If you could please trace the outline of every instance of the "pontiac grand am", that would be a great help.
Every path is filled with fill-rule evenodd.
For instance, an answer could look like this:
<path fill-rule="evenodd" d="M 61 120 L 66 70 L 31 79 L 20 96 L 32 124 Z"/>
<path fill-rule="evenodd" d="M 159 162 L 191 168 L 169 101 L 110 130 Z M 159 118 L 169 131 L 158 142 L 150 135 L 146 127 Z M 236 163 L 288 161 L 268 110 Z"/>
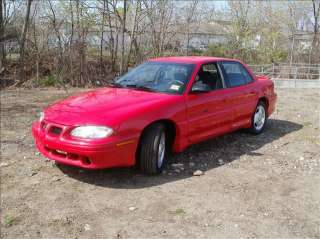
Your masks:
<path fill-rule="evenodd" d="M 277 96 L 274 91 L 274 83 L 265 76 L 257 76 L 243 63 L 238 60 L 232 59 L 209 57 L 164 57 L 149 60 L 133 69 L 118 79 L 113 81 L 110 86 L 75 95 L 47 107 L 41 114 L 40 119 L 33 124 L 32 130 L 36 146 L 44 156 L 60 163 L 91 169 L 130 166 L 137 165 L 142 172 L 149 174 L 156 174 L 161 172 L 167 160 L 172 152 L 180 152 L 190 145 L 207 139 L 243 128 L 246 128 L 254 134 L 260 134 L 264 130 L 268 118 L 274 111 Z"/>

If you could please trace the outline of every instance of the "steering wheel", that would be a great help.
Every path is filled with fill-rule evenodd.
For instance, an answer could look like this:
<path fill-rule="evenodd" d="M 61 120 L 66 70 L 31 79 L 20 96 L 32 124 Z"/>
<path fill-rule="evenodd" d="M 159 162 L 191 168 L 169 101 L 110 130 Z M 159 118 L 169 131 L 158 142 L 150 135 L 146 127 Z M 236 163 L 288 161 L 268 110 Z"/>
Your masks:
<path fill-rule="evenodd" d="M 175 82 L 182 86 L 184 85 L 184 82 L 183 82 L 179 80 L 174 80 L 170 83 L 173 84 Z"/>

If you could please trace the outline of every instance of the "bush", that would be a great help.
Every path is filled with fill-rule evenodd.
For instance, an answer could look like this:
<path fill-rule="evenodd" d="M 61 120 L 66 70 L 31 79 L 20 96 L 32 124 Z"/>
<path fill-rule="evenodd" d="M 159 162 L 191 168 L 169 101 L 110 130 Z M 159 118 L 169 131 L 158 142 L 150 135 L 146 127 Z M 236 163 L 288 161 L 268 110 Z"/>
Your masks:
<path fill-rule="evenodd" d="M 189 55 L 195 56 L 199 56 L 203 55 L 204 52 L 202 50 L 194 48 L 195 47 L 190 46 L 189 49 Z"/>
<path fill-rule="evenodd" d="M 287 58 L 287 52 L 281 49 L 263 48 L 256 48 L 249 47 L 237 48 L 232 44 L 222 44 L 216 43 L 218 44 L 211 44 L 207 50 L 204 54 L 210 56 L 233 58 L 239 59 L 249 64 L 263 64 L 275 62 L 284 62 Z"/>
<path fill-rule="evenodd" d="M 58 80 L 56 76 L 52 74 L 46 76 L 44 76 L 38 79 L 38 81 L 36 81 L 36 85 L 39 86 L 47 87 L 52 86 L 56 86 L 58 82 Z"/>
<path fill-rule="evenodd" d="M 206 52 L 205 51 L 205 55 L 209 56 L 222 57 L 228 57 L 230 49 L 228 49 L 226 45 L 221 44 L 217 43 L 218 44 L 210 44 Z"/>
<path fill-rule="evenodd" d="M 271 59 L 272 62 L 282 62 L 286 60 L 287 60 L 288 56 L 288 53 L 286 51 L 282 50 L 278 49 L 280 50 L 276 50 L 272 52 Z"/>

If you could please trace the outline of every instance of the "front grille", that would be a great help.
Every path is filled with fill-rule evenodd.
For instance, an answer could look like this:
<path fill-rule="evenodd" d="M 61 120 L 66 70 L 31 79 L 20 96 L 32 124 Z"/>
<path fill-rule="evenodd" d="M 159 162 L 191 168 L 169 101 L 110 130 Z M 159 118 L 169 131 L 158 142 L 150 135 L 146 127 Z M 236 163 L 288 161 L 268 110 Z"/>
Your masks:
<path fill-rule="evenodd" d="M 62 128 L 55 126 L 51 126 L 49 132 L 55 135 L 60 135 L 62 131 Z"/>

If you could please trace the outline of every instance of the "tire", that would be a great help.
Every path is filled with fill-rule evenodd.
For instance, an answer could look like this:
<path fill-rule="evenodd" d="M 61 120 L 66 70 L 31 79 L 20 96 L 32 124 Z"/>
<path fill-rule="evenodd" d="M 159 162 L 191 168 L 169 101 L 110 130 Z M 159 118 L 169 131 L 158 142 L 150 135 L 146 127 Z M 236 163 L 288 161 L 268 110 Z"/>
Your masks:
<path fill-rule="evenodd" d="M 152 125 L 148 128 L 146 130 L 143 134 L 141 138 L 140 147 L 140 151 L 138 161 L 139 167 L 142 172 L 148 174 L 157 174 L 161 173 L 165 164 L 167 154 L 167 144 L 165 126 L 162 124 L 158 123 Z"/>
<path fill-rule="evenodd" d="M 263 132 L 267 123 L 267 110 L 266 105 L 263 101 L 259 101 L 255 110 L 253 113 L 251 120 L 251 125 L 250 132 L 257 135 Z"/>

